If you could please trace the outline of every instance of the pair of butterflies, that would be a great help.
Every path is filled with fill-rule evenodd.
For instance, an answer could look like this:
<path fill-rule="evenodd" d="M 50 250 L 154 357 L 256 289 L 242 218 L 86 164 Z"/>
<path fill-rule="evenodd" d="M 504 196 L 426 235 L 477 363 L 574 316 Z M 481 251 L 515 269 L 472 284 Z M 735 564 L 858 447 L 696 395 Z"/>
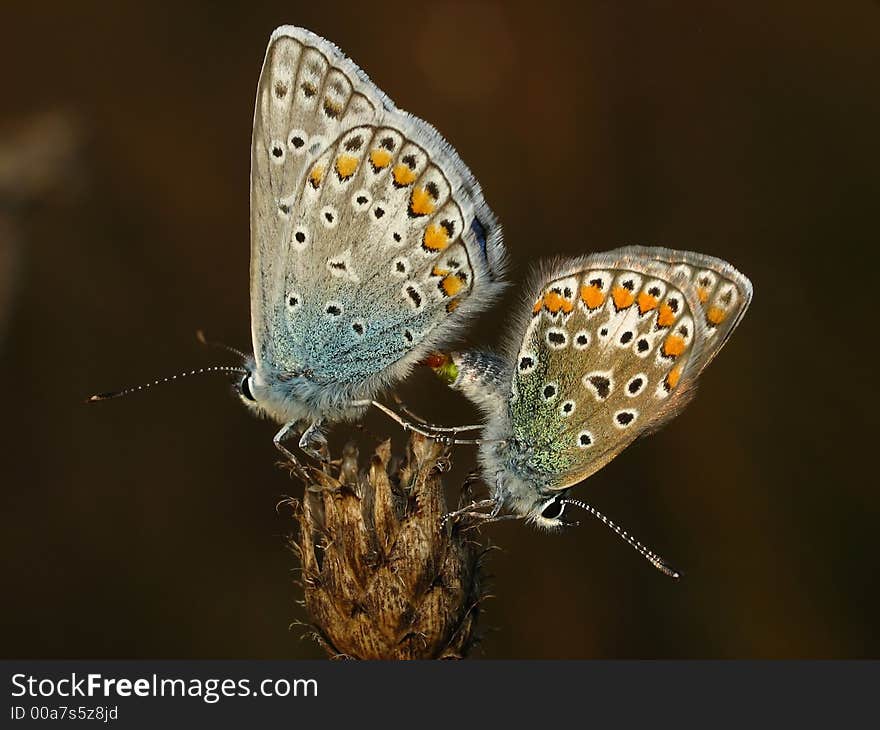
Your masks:
<path fill-rule="evenodd" d="M 511 328 L 511 341 L 501 356 L 483 352 L 437 353 L 463 330 L 470 317 L 493 304 L 504 287 L 505 254 L 500 228 L 475 179 L 453 148 L 427 123 L 399 109 L 333 44 L 307 30 L 285 25 L 272 33 L 257 90 L 251 156 L 251 320 L 254 352 L 243 368 L 221 367 L 206 370 L 241 373 L 238 392 L 247 406 L 281 424 L 274 443 L 295 464 L 297 459 L 282 442 L 298 435 L 300 449 L 320 458 L 326 445 L 320 429 L 329 423 L 359 419 L 370 406 L 380 407 L 407 427 L 453 443 L 478 443 L 480 468 L 493 496 L 463 512 L 493 519 L 503 510 L 548 528 L 559 527 L 566 504 L 581 506 L 610 526 L 665 573 L 678 574 L 588 505 L 566 497 L 569 489 L 605 465 L 637 437 L 657 428 L 685 406 L 701 370 L 713 359 L 742 317 L 753 293 L 749 281 L 726 262 L 700 254 L 657 248 L 632 247 L 544 265 Z M 449 385 L 474 401 L 485 414 L 482 438 L 468 441 L 456 437 L 465 427 L 440 428 L 407 421 L 374 399 L 421 362 L 431 365 Z"/>

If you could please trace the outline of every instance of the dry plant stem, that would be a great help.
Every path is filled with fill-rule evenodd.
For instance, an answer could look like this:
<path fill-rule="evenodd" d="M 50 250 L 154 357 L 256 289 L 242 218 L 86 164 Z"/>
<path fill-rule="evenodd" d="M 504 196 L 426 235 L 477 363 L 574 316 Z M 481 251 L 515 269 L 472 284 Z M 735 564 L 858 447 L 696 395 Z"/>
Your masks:
<path fill-rule="evenodd" d="M 349 443 L 337 464 L 311 470 L 303 502 L 298 505 L 299 537 L 291 542 L 301 561 L 305 604 L 318 640 L 330 656 L 366 659 L 416 659 L 463 658 L 475 642 L 475 627 L 482 595 L 480 563 L 486 551 L 467 534 L 440 524 L 447 509 L 441 467 L 445 459 L 444 447 L 417 434 L 411 435 L 405 458 L 398 464 L 393 462 L 389 441 L 377 447 L 366 472 L 358 472 L 356 448 Z"/>

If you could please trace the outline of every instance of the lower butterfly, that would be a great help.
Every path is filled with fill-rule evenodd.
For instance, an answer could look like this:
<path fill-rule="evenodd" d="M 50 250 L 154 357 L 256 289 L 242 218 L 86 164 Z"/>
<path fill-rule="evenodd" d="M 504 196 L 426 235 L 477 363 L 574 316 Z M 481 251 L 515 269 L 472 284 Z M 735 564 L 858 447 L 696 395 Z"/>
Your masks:
<path fill-rule="evenodd" d="M 639 437 L 656 430 L 680 412 L 695 393 L 696 380 L 738 326 L 753 296 L 750 281 L 727 262 L 702 254 L 660 248 L 628 247 L 544 266 L 511 331 L 514 338 L 502 357 L 478 350 L 431 356 L 426 362 L 451 386 L 471 399 L 485 414 L 482 437 L 475 440 L 482 476 L 491 489 L 491 497 L 449 516 L 493 520 L 508 516 L 525 518 L 548 529 L 561 527 L 566 506 L 583 508 L 615 531 L 662 572 L 677 578 L 679 573 L 589 505 L 568 496 L 570 489 L 599 470 Z M 449 442 L 467 442 L 456 438 L 461 428 L 451 428 Z"/>

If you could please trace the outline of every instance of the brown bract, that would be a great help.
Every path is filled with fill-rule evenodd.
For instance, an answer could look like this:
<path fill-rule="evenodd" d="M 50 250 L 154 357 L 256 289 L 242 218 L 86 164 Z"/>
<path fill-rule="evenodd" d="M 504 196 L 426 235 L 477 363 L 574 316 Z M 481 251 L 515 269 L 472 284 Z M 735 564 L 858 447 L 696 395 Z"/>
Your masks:
<path fill-rule="evenodd" d="M 443 447 L 414 433 L 403 460 L 393 460 L 389 440 L 377 447 L 366 472 L 358 472 L 356 448 L 349 443 L 337 465 L 312 470 L 305 498 L 296 511 L 300 530 L 292 545 L 300 557 L 306 607 L 319 642 L 332 657 L 370 659 L 418 659 L 463 658 L 475 642 L 475 629 L 481 598 L 480 560 L 485 551 L 464 534 L 440 523 L 447 510 L 442 479 Z"/>

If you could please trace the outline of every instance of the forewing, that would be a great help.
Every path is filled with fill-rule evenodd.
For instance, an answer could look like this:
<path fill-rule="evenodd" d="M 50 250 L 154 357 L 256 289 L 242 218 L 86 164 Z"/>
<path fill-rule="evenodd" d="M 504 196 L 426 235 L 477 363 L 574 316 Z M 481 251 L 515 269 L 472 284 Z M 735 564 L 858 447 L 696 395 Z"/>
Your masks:
<path fill-rule="evenodd" d="M 270 314 L 274 307 L 273 299 L 283 287 L 291 213 L 296 204 L 303 177 L 314 161 L 330 147 L 342 131 L 357 124 L 375 121 L 382 103 L 381 95 L 333 45 L 303 29 L 283 27 L 275 31 L 270 40 L 257 89 L 251 153 L 251 310 L 255 357 L 259 364 L 271 356 L 273 341 Z"/>
<path fill-rule="evenodd" d="M 330 43 L 299 29 L 280 29 L 273 35 L 260 83 L 253 147 L 253 206 L 252 275 L 255 352 L 279 371 L 305 372 L 316 381 L 357 385 L 395 365 L 413 361 L 430 346 L 440 346 L 467 314 L 488 306 L 499 290 L 503 264 L 500 230 L 474 179 L 453 149 L 426 123 L 401 111 Z M 276 92 L 279 80 L 290 91 L 280 100 Z M 275 154 L 277 140 L 287 140 L 280 157 Z M 307 141 L 298 148 L 297 137 Z"/>
<path fill-rule="evenodd" d="M 687 282 L 699 301 L 707 330 L 706 340 L 702 347 L 699 370 L 703 369 L 718 353 L 742 319 L 752 299 L 753 288 L 749 279 L 726 261 L 704 254 L 658 247 L 644 247 L 630 246 L 611 251 L 607 255 L 622 258 L 641 259 L 661 262 L 670 267 L 673 275 L 677 275 Z"/>

